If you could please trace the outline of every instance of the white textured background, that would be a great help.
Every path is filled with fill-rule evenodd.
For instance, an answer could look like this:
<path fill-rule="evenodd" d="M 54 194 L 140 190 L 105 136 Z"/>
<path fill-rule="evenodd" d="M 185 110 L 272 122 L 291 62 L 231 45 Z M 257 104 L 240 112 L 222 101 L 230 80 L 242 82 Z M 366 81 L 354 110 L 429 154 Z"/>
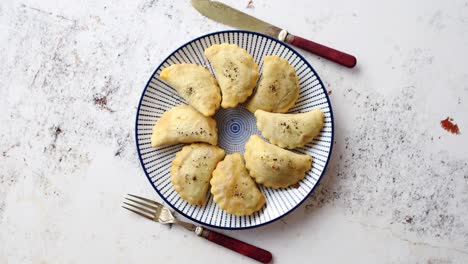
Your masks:
<path fill-rule="evenodd" d="M 138 160 L 134 140 L 134 118 L 141 91 L 154 69 L 169 53 L 182 44 L 203 34 L 228 28 L 204 18 L 191 8 L 188 1 L 139 0 L 133 1 L 24 1 L 2 0 L 0 7 L 0 263 L 220 263 L 253 263 L 247 259 L 194 236 L 178 227 L 170 229 L 137 217 L 119 207 L 125 192 L 135 193 L 159 199 L 145 177 Z M 278 222 L 253 230 L 224 232 L 240 239 L 271 250 L 277 263 L 468 263 L 468 74 L 466 67 L 468 56 L 468 1 L 462 1 L 334 1 L 307 1 L 253 0 L 254 8 L 246 8 L 248 1 L 230 0 L 229 4 L 299 35 L 350 52 L 358 57 L 358 67 L 351 70 L 332 64 L 300 50 L 320 75 L 331 95 L 335 118 L 336 140 L 329 169 L 313 195 L 296 211 Z M 440 121 L 448 116 L 453 117 L 461 132 L 460 136 L 449 134 L 440 127 Z"/>

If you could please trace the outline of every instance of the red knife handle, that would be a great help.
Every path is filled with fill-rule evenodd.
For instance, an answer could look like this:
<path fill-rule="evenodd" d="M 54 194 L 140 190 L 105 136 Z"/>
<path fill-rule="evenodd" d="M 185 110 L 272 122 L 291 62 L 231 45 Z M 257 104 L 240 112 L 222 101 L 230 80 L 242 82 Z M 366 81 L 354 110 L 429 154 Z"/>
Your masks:
<path fill-rule="evenodd" d="M 207 229 L 203 228 L 203 229 L 200 235 L 210 241 L 239 253 L 256 260 L 262 263 L 269 263 L 272 259 L 272 254 L 268 251 L 249 244 L 214 231 Z"/>
<path fill-rule="evenodd" d="M 331 48 L 309 40 L 290 34 L 288 34 L 285 40 L 288 43 L 294 46 L 298 47 L 322 57 L 347 67 L 352 68 L 355 66 L 357 61 L 355 57 L 351 55 Z"/>

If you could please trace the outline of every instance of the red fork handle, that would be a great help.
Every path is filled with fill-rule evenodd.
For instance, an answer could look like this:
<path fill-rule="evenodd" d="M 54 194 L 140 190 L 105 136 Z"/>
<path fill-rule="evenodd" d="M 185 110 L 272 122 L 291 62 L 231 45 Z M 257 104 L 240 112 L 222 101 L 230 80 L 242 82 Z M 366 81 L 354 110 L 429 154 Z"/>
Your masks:
<path fill-rule="evenodd" d="M 270 252 L 247 243 L 241 241 L 236 239 L 211 230 L 203 228 L 204 229 L 198 228 L 197 229 L 196 233 L 210 241 L 239 253 L 246 256 L 256 260 L 262 263 L 270 263 L 272 259 L 272 255 Z"/>
<path fill-rule="evenodd" d="M 347 67 L 352 68 L 355 66 L 357 61 L 355 57 L 351 55 L 331 48 L 309 40 L 290 34 L 289 33 L 284 41 L 292 45 L 313 53 L 317 55 Z"/>

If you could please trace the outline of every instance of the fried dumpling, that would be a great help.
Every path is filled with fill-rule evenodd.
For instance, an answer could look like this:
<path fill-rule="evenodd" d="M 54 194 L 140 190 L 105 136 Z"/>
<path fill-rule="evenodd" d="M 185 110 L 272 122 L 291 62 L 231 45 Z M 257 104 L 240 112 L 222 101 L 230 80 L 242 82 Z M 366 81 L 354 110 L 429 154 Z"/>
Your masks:
<path fill-rule="evenodd" d="M 205 55 L 213 67 L 222 93 L 222 99 L 221 106 L 224 108 L 234 107 L 243 102 L 252 94 L 259 76 L 258 67 L 253 58 L 247 51 L 234 44 L 222 43 L 224 44 L 215 44 L 205 50 Z"/>
<path fill-rule="evenodd" d="M 171 172 L 171 181 L 175 190 L 180 196 L 184 200 L 193 205 L 202 205 L 206 202 L 207 194 L 209 188 L 213 170 L 215 169 L 218 162 L 224 158 L 225 151 L 219 147 L 203 143 L 195 143 L 184 147 L 177 153 L 175 158 L 172 163 Z"/>
<path fill-rule="evenodd" d="M 163 69 L 160 74 L 160 78 L 176 89 L 179 94 L 194 108 L 206 116 L 212 116 L 220 106 L 221 98 L 221 93 L 215 78 L 210 71 L 200 65 L 192 64 L 175 64 Z"/>
<path fill-rule="evenodd" d="M 272 113 L 261 110 L 257 110 L 255 113 L 256 121 L 258 129 L 261 131 L 262 135 L 272 143 L 280 147 L 285 148 L 292 149 L 297 147 L 301 147 L 308 143 L 319 134 L 324 124 L 324 113 L 319 109 L 315 109 L 305 113 L 292 114 Z"/>
<path fill-rule="evenodd" d="M 262 184 L 267 187 L 278 188 L 285 188 L 298 182 L 304 178 L 306 173 L 311 167 L 312 161 L 312 157 L 308 155 L 297 154 L 264 141 L 257 135 L 252 135 L 245 146 L 245 152 L 244 156 L 246 161 L 246 167 L 251 175 L 257 183 Z"/>
<path fill-rule="evenodd" d="M 190 106 L 186 105 L 181 105 L 172 108 L 164 113 L 157 121 L 152 129 L 151 144 L 154 147 L 179 143 L 186 143 L 203 142 L 216 145 L 218 139 L 216 122 L 213 118 L 204 116 Z"/>
<path fill-rule="evenodd" d="M 276 56 L 265 56 L 263 68 L 262 77 L 254 94 L 247 104 L 247 109 L 253 113 L 258 109 L 264 110 L 270 112 L 278 112 L 283 113 L 288 111 L 295 103 L 299 96 L 299 92 L 300 88 L 298 78 L 294 67 L 289 64 L 287 60 Z"/>
<path fill-rule="evenodd" d="M 219 162 L 213 173 L 213 176 L 211 180 L 211 192 L 213 195 L 214 202 L 218 204 L 220 208 L 224 210 L 228 213 L 241 216 L 245 215 L 249 215 L 261 209 L 265 203 L 265 198 L 249 175 L 245 167 L 241 154 L 237 153 L 232 153 L 234 154 L 227 155 L 223 161 Z"/>

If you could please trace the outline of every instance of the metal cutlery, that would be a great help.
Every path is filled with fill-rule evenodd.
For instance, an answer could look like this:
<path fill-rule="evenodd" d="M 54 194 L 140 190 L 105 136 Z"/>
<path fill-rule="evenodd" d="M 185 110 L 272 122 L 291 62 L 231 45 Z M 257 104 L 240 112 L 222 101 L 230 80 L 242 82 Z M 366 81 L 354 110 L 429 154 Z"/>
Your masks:
<path fill-rule="evenodd" d="M 130 211 L 150 220 L 164 224 L 174 224 L 182 226 L 188 230 L 193 232 L 197 235 L 217 244 L 225 247 L 239 253 L 263 263 L 269 263 L 272 259 L 272 255 L 270 252 L 233 238 L 227 236 L 209 229 L 189 223 L 181 221 L 174 217 L 171 211 L 161 203 L 142 197 L 130 194 L 128 194 L 131 198 L 126 197 L 125 206 L 121 206 Z"/>
<path fill-rule="evenodd" d="M 351 68 L 356 65 L 356 58 L 351 55 L 298 36 L 292 34 L 285 30 L 258 19 L 231 7 L 217 1 L 205 0 L 192 0 L 192 6 L 203 15 L 215 21 L 240 29 L 258 32 L 262 33 L 290 44 L 342 65 Z"/>

